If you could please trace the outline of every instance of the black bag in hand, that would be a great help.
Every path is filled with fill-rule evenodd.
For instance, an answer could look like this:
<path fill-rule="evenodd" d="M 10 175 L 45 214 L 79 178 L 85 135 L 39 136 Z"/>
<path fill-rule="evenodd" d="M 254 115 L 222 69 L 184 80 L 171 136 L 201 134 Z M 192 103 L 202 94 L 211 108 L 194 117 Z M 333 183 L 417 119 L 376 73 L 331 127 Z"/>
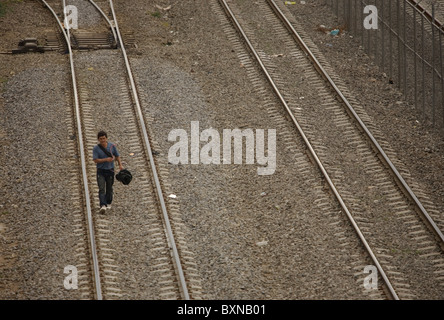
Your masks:
<path fill-rule="evenodd" d="M 123 169 L 116 175 L 116 179 L 121 182 L 125 185 L 127 185 L 131 182 L 132 178 L 132 174 L 127 169 Z"/>

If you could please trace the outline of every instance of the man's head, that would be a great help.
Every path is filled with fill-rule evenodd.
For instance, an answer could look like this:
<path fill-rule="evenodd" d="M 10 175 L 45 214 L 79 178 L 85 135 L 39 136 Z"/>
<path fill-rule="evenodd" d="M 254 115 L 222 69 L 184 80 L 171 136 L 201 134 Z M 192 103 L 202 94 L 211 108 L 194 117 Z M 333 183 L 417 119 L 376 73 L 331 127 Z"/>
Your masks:
<path fill-rule="evenodd" d="M 107 133 L 104 131 L 100 131 L 97 136 L 99 143 L 105 146 L 106 146 L 107 140 Z"/>

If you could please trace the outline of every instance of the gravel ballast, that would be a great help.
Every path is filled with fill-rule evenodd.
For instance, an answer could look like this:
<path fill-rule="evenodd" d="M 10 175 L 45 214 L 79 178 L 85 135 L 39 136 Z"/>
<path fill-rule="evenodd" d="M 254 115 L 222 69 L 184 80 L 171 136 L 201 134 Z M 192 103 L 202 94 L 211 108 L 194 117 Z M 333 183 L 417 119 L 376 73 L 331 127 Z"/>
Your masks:
<path fill-rule="evenodd" d="M 318 173 L 305 155 L 303 146 L 297 139 L 287 148 L 286 134 L 298 136 L 290 124 L 269 114 L 274 102 L 265 101 L 251 81 L 252 71 L 239 60 L 240 50 L 226 34 L 217 1 L 172 2 L 168 1 L 133 1 L 130 7 L 126 1 L 114 1 L 121 31 L 135 32 L 136 47 L 127 48 L 145 113 L 154 140 L 160 147 L 157 159 L 168 169 L 171 189 L 177 198 L 187 246 L 194 254 L 205 299 L 371 299 L 354 276 L 369 263 L 350 226 L 338 221 L 337 205 L 322 188 Z M 80 292 L 64 289 L 64 266 L 80 264 L 75 251 L 79 238 L 72 233 L 73 218 L 69 213 L 69 192 L 76 188 L 68 178 L 77 155 L 65 153 L 65 144 L 75 145 L 66 119 L 72 113 L 67 56 L 57 53 L 0 56 L 0 139 L 2 171 L 0 175 L 0 299 L 80 299 Z M 319 24 L 334 24 L 334 17 L 316 3 L 306 1 L 306 6 L 299 3 L 291 8 L 294 15 L 301 14 L 312 18 L 300 20 L 337 73 L 350 85 L 350 89 L 378 124 L 415 179 L 419 181 L 439 209 L 444 208 L 444 192 L 442 181 L 444 150 L 441 138 L 417 123 L 411 108 L 405 103 L 396 103 L 403 98 L 389 83 L 350 37 L 330 38 L 316 30 Z M 252 165 L 174 165 L 169 163 L 168 150 L 175 143 L 167 140 L 173 129 L 183 129 L 190 135 L 192 121 L 199 121 L 200 131 L 213 128 L 222 135 L 223 129 L 277 129 L 276 172 L 269 176 L 258 176 L 256 163 Z M 143 208 L 133 206 L 138 194 L 135 187 L 125 188 L 119 185 L 116 189 L 115 209 L 108 217 L 116 264 L 121 267 L 123 298 L 158 299 L 144 271 L 150 268 L 148 227 Z M 131 165 L 131 147 L 126 144 L 130 137 L 119 109 L 120 90 L 103 98 L 111 107 L 107 115 L 102 105 L 92 112 L 96 121 L 93 129 L 111 128 L 114 142 L 119 143 L 127 165 Z M 114 79 L 101 82 L 100 78 L 118 57 L 117 50 L 111 53 L 112 60 L 99 65 L 99 58 L 107 55 L 106 50 L 94 55 L 79 53 L 84 74 L 94 73 L 90 80 L 91 90 L 117 83 Z M 32 2 L 11 4 L 12 11 L 0 20 L 0 29 L 6 36 L 2 51 L 13 46 L 16 38 L 33 30 L 29 26 L 12 33 L 6 25 L 20 13 L 20 5 L 34 11 Z M 50 16 L 41 9 L 28 17 L 29 25 L 38 20 L 40 12 L 49 20 Z M 52 24 L 35 23 L 42 26 L 32 31 L 41 37 Z M 93 14 L 81 24 L 92 27 L 97 16 Z M 322 212 L 322 205 L 332 209 Z"/>

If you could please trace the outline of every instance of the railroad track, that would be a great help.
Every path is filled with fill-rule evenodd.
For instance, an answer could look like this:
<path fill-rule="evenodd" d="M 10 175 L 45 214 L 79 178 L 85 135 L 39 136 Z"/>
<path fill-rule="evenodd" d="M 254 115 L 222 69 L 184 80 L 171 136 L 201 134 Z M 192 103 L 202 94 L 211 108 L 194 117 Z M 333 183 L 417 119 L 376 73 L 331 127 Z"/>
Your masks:
<path fill-rule="evenodd" d="M 72 39 L 80 39 L 61 23 L 60 17 L 46 0 L 41 1 L 51 11 L 58 24 L 64 38 L 69 55 L 71 75 L 74 119 L 66 119 L 73 125 L 72 138 L 76 137 L 77 148 L 71 152 L 78 154 L 81 170 L 81 182 L 74 172 L 71 179 L 82 187 L 77 198 L 81 205 L 76 207 L 74 214 L 78 223 L 75 230 L 80 240 L 77 250 L 78 254 L 79 289 L 85 299 L 121 299 L 139 297 L 154 299 L 199 299 L 202 295 L 199 279 L 192 254 L 186 246 L 182 224 L 175 199 L 167 199 L 165 195 L 172 193 L 167 182 L 167 170 L 155 158 L 157 146 L 150 138 L 151 134 L 147 124 L 150 120 L 146 118 L 141 108 L 137 88 L 125 47 L 125 42 L 119 29 L 112 1 L 109 2 L 110 17 L 96 3 L 90 0 L 91 10 L 97 10 L 108 25 L 110 30 L 95 38 L 100 44 L 83 39 L 85 45 L 73 44 Z M 130 263 L 124 267 L 115 246 L 113 233 L 120 219 L 98 214 L 97 192 L 95 166 L 89 161 L 92 148 L 97 142 L 96 134 L 99 127 L 105 124 L 98 119 L 106 112 L 114 112 L 119 114 L 119 119 L 112 123 L 123 130 L 115 129 L 111 132 L 125 140 L 124 144 L 117 146 L 123 153 L 137 155 L 136 159 L 126 161 L 131 163 L 131 170 L 135 179 L 132 184 L 137 186 L 140 197 L 137 201 L 138 205 L 143 206 L 146 216 L 146 228 L 143 233 L 149 243 L 139 247 L 150 251 L 145 255 L 150 259 L 147 268 L 131 275 L 131 279 L 144 278 L 143 283 L 132 283 L 128 289 L 125 285 L 133 268 Z M 99 87 L 104 77 L 109 77 L 108 68 L 113 68 L 113 88 Z M 113 97 L 106 101 L 99 101 L 96 89 L 109 91 L 103 95 Z M 132 288 L 137 285 L 140 290 L 151 291 L 147 293 L 131 292 Z M 137 244 L 129 243 L 125 249 L 130 253 Z M 118 211 L 126 216 L 132 216 L 131 206 L 127 212 Z M 95 34 L 88 31 L 76 30 L 76 34 Z M 118 110 L 110 110 L 113 103 L 118 105 Z M 96 50 L 99 49 L 112 49 L 116 47 L 120 50 Z M 91 86 L 91 81 L 97 81 L 95 87 Z M 73 48 L 86 50 L 74 52 Z M 146 261 L 141 261 L 142 266 L 146 266 Z M 67 5 L 64 0 L 62 9 Z"/>
<path fill-rule="evenodd" d="M 344 215 L 352 225 L 383 281 L 386 295 L 391 299 L 442 298 L 442 287 L 444 283 L 444 237 L 442 233 L 444 226 L 442 215 L 421 190 L 420 186 L 410 179 L 408 171 L 378 131 L 376 127 L 331 68 L 312 42 L 304 34 L 301 28 L 282 3 L 271 0 L 258 1 L 254 3 L 219 0 L 220 6 L 237 32 L 237 40 L 230 34 L 229 39 L 238 44 L 241 37 L 242 48 L 237 46 L 239 57 L 244 65 L 250 63 L 268 82 L 268 90 L 274 92 L 275 97 L 285 109 L 287 119 L 293 123 L 306 146 L 308 156 L 321 173 L 326 184 L 336 199 Z M 278 112 L 271 111 L 276 119 L 280 116 Z M 259 83 L 260 79 L 256 78 L 252 80 Z"/>
<path fill-rule="evenodd" d="M 423 1 L 413 0 L 406 0 L 410 3 L 417 8 L 420 13 L 421 13 L 431 21 L 435 20 L 435 22 L 440 28 L 444 30 L 444 24 L 443 26 L 444 17 L 444 1 L 440 0 L 431 2 L 422 0 Z M 435 3 L 436 7 L 434 12 L 433 8 L 432 3 Z"/>

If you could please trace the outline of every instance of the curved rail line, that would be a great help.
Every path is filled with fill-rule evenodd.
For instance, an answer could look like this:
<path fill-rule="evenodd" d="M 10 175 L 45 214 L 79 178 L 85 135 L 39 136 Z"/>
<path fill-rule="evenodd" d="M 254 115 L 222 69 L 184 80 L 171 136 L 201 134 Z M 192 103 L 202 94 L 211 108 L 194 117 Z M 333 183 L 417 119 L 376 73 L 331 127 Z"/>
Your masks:
<path fill-rule="evenodd" d="M 108 23 L 113 34 L 114 40 L 117 47 L 118 45 L 118 39 L 114 24 L 107 16 L 103 11 L 93 0 L 89 0 L 89 1 L 99 12 L 102 16 L 107 22 Z"/>
<path fill-rule="evenodd" d="M 178 275 L 180 282 L 183 296 L 185 300 L 189 300 L 190 298 L 182 266 L 172 230 L 163 194 L 161 185 L 152 151 L 151 144 L 149 140 L 145 123 L 137 90 L 129 61 L 118 25 L 112 0 L 109 0 L 112 13 L 117 34 L 120 44 L 121 51 L 123 55 L 125 62 L 127 73 L 130 81 L 131 89 L 136 107 L 136 111 L 138 115 L 144 143 L 149 157 L 150 167 L 151 167 L 157 193 L 158 199 L 160 203 L 165 224 L 170 243 L 173 251 L 173 255 L 177 270 Z"/>
<path fill-rule="evenodd" d="M 88 1 L 98 10 L 108 23 L 113 33 L 116 45 L 121 50 L 124 60 L 136 109 L 140 122 L 140 126 L 144 143 L 148 156 L 159 203 L 162 210 L 163 217 L 177 273 L 180 283 L 181 294 L 185 300 L 189 300 L 190 297 L 174 236 L 164 198 L 160 181 L 147 132 L 138 94 L 137 89 L 132 73 L 131 68 L 126 52 L 121 34 L 119 29 L 112 1 L 109 2 L 113 17 L 113 20 L 109 20 L 99 6 L 91 0 Z M 68 48 L 69 55 L 76 122 L 77 134 L 78 139 L 81 165 L 83 186 L 84 194 L 86 205 L 88 229 L 94 278 L 94 293 L 97 300 L 103 300 L 97 249 L 95 238 L 89 189 L 88 183 L 84 148 L 79 98 L 74 62 L 74 58 L 70 38 L 69 28 L 65 28 L 58 17 L 56 13 L 45 0 L 41 0 L 44 5 L 50 10 L 62 32 Z M 64 9 L 63 17 L 66 17 L 66 13 Z M 63 0 L 63 8 L 65 7 L 65 0 Z"/>
<path fill-rule="evenodd" d="M 428 10 L 425 5 L 422 4 L 423 0 L 405 0 L 409 3 L 415 8 L 419 11 L 419 13 L 424 15 L 428 20 L 432 22 L 438 27 L 444 31 L 444 26 L 442 22 L 438 19 L 436 17 L 435 13 Z"/>
<path fill-rule="evenodd" d="M 97 248 L 94 233 L 91 205 L 89 194 L 89 190 L 87 177 L 86 164 L 83 139 L 83 135 L 81 125 L 80 107 L 77 86 L 77 82 L 75 74 L 74 62 L 70 39 L 69 36 L 69 31 L 67 32 L 60 21 L 57 15 L 50 5 L 45 0 L 41 0 L 44 4 L 51 12 L 56 20 L 63 34 L 68 47 L 70 64 L 74 101 L 74 105 L 77 128 L 77 135 L 78 139 L 80 156 L 84 196 L 86 205 L 88 228 L 90 244 L 91 256 L 93 263 L 93 268 L 95 295 L 97 300 L 103 300 L 101 285 L 99 265 L 98 261 Z M 65 1 L 63 1 L 63 8 L 65 8 Z"/>
<path fill-rule="evenodd" d="M 360 130 L 364 133 L 384 165 L 390 170 L 397 183 L 403 192 L 412 203 L 439 240 L 442 248 L 444 243 L 444 236 L 439 228 L 427 212 L 424 207 L 413 192 L 364 123 L 360 118 L 350 103 L 309 48 L 277 5 L 274 0 L 267 0 L 268 4 L 290 32 L 298 45 L 307 56 L 316 70 L 326 81 L 340 100 L 340 102 L 346 106 L 347 112 L 359 125 Z M 376 266 L 392 298 L 399 301 L 399 297 L 378 260 L 350 212 L 324 166 L 321 162 L 313 147 L 271 76 L 260 57 L 245 33 L 226 0 L 219 0 L 227 15 L 243 38 L 249 49 L 252 53 L 273 89 L 273 90 L 283 105 L 287 113 L 298 130 L 317 165 L 328 183 L 333 193 L 343 209 L 356 232 Z"/>

